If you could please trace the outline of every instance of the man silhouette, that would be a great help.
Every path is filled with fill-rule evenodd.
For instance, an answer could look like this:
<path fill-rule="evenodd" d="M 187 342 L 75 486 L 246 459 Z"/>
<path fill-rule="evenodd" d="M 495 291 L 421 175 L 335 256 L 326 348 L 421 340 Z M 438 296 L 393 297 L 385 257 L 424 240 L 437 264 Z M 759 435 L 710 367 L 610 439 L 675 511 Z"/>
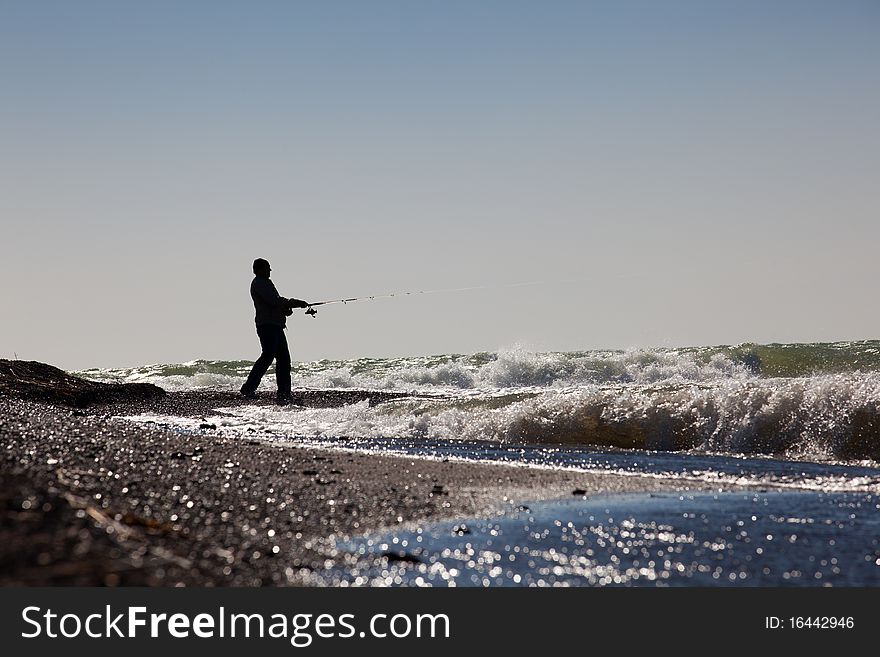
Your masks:
<path fill-rule="evenodd" d="M 244 397 L 253 398 L 263 376 L 274 359 L 276 363 L 277 404 L 288 404 L 292 402 L 291 391 L 291 359 L 284 330 L 286 326 L 286 317 L 292 314 L 292 308 L 304 308 L 308 306 L 307 302 L 296 299 L 288 299 L 280 296 L 270 278 L 271 267 L 268 261 L 258 257 L 253 263 L 253 271 L 255 275 L 250 287 L 250 292 L 254 303 L 256 331 L 260 341 L 262 353 L 255 363 L 240 392 Z"/>

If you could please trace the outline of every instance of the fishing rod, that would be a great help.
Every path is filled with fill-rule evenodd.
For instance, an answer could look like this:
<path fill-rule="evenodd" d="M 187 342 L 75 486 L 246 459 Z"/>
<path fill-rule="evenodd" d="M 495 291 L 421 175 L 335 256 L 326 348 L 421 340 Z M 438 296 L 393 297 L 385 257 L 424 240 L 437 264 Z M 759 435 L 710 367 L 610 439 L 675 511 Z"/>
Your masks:
<path fill-rule="evenodd" d="M 449 288 L 430 290 L 407 291 L 384 294 L 371 295 L 360 297 L 335 299 L 309 303 L 305 311 L 305 315 L 309 315 L 314 318 L 317 314 L 316 306 L 335 304 L 341 303 L 346 304 L 352 302 L 361 302 L 387 298 L 442 293 L 447 293 L 478 290 L 508 288 L 542 285 L 547 283 L 544 281 L 534 281 L 511 284 L 475 286 L 456 288 Z M 558 281 L 561 283 L 577 281 Z"/>

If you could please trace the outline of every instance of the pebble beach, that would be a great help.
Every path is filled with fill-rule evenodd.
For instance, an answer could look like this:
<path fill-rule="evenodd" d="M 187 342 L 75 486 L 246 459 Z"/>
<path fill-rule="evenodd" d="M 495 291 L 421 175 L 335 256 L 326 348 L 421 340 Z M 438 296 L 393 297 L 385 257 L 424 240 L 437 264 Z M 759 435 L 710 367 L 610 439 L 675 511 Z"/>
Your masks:
<path fill-rule="evenodd" d="M 133 424 L 117 418 L 140 408 L 192 416 L 206 415 L 220 400 L 225 406 L 239 403 L 234 393 L 170 393 L 141 399 L 139 394 L 78 406 L 56 396 L 50 400 L 20 399 L 36 395 L 7 387 L 0 398 L 0 540 L 0 584 L 32 586 L 56 585 L 235 586 L 298 585 L 334 560 L 331 540 L 389 528 L 412 527 L 420 523 L 488 514 L 514 506 L 521 500 L 644 490 L 686 490 L 708 486 L 631 477 L 333 451 L 223 437 L 208 426 L 187 434 L 158 426 Z M 343 403 L 345 396 L 305 395 L 304 404 Z M 268 394 L 256 403 L 272 404 Z"/>

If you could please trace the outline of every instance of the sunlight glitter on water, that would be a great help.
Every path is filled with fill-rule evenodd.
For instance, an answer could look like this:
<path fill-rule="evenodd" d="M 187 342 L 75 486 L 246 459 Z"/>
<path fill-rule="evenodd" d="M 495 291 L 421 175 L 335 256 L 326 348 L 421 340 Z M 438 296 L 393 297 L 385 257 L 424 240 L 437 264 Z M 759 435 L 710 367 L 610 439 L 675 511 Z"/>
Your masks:
<path fill-rule="evenodd" d="M 333 548 L 337 562 L 345 564 L 315 575 L 316 583 L 344 586 L 781 586 L 880 586 L 880 500 L 877 496 L 804 493 L 734 493 L 682 495 L 665 493 L 646 495 L 613 495 L 584 499 L 537 503 L 492 519 L 440 523 L 410 530 L 338 541 Z"/>

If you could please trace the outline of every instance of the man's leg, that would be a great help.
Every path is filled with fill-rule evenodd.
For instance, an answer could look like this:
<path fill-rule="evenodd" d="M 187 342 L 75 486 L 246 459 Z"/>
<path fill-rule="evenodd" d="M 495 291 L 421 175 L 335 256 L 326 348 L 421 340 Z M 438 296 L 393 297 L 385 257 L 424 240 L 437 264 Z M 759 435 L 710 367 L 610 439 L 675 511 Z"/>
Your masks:
<path fill-rule="evenodd" d="M 276 361 L 276 370 L 277 398 L 280 403 L 288 403 L 291 399 L 291 359 L 287 340 L 283 329 L 279 327 L 279 339 L 275 355 Z"/>
<path fill-rule="evenodd" d="M 268 325 L 262 325 L 257 327 L 257 333 L 260 341 L 262 353 L 254 364 L 246 382 L 241 389 L 241 393 L 245 395 L 252 395 L 256 390 L 263 376 L 266 372 L 275 357 L 278 344 L 277 333 L 271 329 L 281 328 Z"/>

